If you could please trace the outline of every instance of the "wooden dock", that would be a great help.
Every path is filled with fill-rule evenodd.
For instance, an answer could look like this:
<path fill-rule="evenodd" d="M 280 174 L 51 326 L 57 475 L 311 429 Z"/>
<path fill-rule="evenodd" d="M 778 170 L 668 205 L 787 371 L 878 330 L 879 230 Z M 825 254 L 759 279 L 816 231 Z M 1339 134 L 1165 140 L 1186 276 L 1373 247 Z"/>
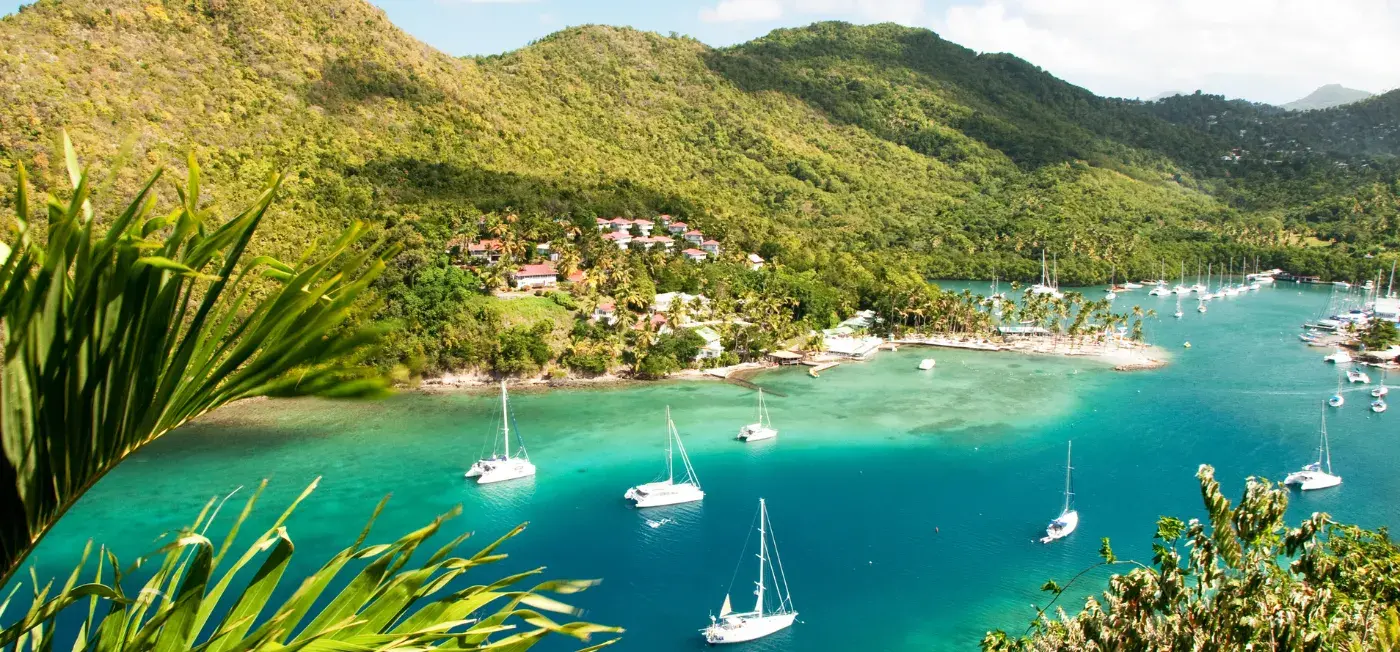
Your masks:
<path fill-rule="evenodd" d="M 819 377 L 820 372 L 833 368 L 840 365 L 840 361 L 834 361 L 832 362 L 827 362 L 816 365 L 809 368 L 809 375 L 815 378 Z"/>
<path fill-rule="evenodd" d="M 745 379 L 734 377 L 726 377 L 725 380 L 730 383 L 756 391 L 762 389 L 766 394 L 779 397 L 786 398 L 786 395 L 768 388 L 762 388 L 758 385 Z"/>

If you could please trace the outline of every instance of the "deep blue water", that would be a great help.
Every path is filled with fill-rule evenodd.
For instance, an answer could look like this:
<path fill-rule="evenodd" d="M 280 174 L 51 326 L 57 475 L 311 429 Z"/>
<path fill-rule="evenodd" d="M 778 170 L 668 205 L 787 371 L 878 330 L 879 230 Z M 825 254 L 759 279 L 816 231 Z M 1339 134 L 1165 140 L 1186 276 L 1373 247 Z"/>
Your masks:
<path fill-rule="evenodd" d="M 1284 285 L 1212 303 L 1209 313 L 1171 319 L 1175 299 L 1125 293 L 1118 305 L 1154 307 L 1165 316 L 1149 327 L 1150 337 L 1174 357 L 1171 366 L 1151 372 L 1119 373 L 1091 361 L 924 349 L 882 353 L 870 363 L 844 365 L 813 380 L 797 369 L 773 372 L 755 380 L 787 397 L 769 398 L 778 440 L 744 446 L 731 437 L 753 415 L 753 393 L 721 382 L 674 382 L 624 388 L 514 393 L 514 410 L 541 473 L 531 482 L 480 488 L 460 478 L 489 434 L 497 399 L 485 394 L 403 395 L 383 402 L 259 401 L 228 408 L 147 448 L 106 477 L 60 524 L 35 555 L 41 574 L 65 574 L 88 537 L 111 545 L 124 560 L 153 549 L 155 535 L 189 521 L 207 498 L 270 478 L 258 517 L 267 521 L 315 476 L 324 480 L 289 525 L 297 546 L 296 569 L 307 573 L 352 541 L 380 497 L 394 495 L 372 538 L 384 542 L 461 503 L 466 512 L 447 526 L 448 534 L 474 530 L 483 544 L 521 521 L 531 526 L 506 548 L 512 559 L 474 578 L 479 581 L 542 564 L 550 577 L 603 578 L 603 584 L 568 600 L 587 609 L 587 618 L 628 628 L 619 650 L 683 650 L 703 647 L 697 633 L 725 595 L 760 496 L 766 497 L 801 624 L 744 650 L 850 650 L 858 631 L 860 650 L 970 650 L 989 628 L 1023 629 L 1045 579 L 1066 579 L 1095 561 L 1100 537 L 1111 537 L 1119 557 L 1147 559 L 1156 517 L 1201 515 L 1195 470 L 1211 463 L 1229 496 L 1237 496 L 1249 474 L 1277 478 L 1314 458 L 1320 407 L 1336 385 L 1336 370 L 1297 340 L 1298 324 L 1326 305 L 1328 289 Z M 1400 513 L 1394 414 L 1373 415 L 1360 392 L 1328 416 L 1336 471 L 1346 479 L 1339 489 L 1294 498 L 1290 519 L 1319 510 L 1368 526 L 1395 524 Z M 669 404 L 707 494 L 702 505 L 648 511 L 676 522 L 654 530 L 620 499 L 627 486 L 650 480 L 661 468 L 665 406 Z M 1065 441 L 1074 440 L 1079 530 L 1053 546 L 1034 542 L 1060 507 Z M 739 571 L 734 602 L 745 603 L 754 561 L 750 554 Z M 937 358 L 933 372 L 916 371 L 919 358 Z M 1100 573 L 1078 595 L 1103 587 Z"/>

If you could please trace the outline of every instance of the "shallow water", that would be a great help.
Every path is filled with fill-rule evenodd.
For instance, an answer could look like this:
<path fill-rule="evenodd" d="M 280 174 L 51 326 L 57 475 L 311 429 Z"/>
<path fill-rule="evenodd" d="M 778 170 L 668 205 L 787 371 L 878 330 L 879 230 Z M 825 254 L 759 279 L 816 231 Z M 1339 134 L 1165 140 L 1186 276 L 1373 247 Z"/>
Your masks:
<path fill-rule="evenodd" d="M 124 560 L 151 550 L 156 534 L 188 522 L 207 498 L 270 478 L 258 518 L 269 519 L 314 477 L 322 485 L 291 522 L 298 569 L 306 573 L 353 540 L 379 498 L 394 494 L 373 538 L 386 541 L 461 503 L 465 514 L 448 523 L 448 532 L 476 531 L 484 544 L 521 521 L 531 526 L 506 549 L 513 557 L 490 575 L 544 564 L 552 577 L 603 577 L 603 585 L 572 598 L 595 621 L 625 626 L 622 650 L 700 649 L 697 632 L 726 594 L 760 495 L 766 498 L 801 624 L 742 650 L 849 650 L 858 623 L 861 650 L 970 649 L 988 628 L 1024 628 L 1046 578 L 1066 579 L 1095 561 L 1100 537 L 1110 536 L 1120 557 L 1146 558 L 1157 515 L 1200 516 L 1194 471 L 1209 462 L 1232 498 L 1249 474 L 1278 478 L 1315 456 L 1318 414 L 1336 382 L 1336 370 L 1297 340 L 1298 324 L 1326 303 L 1328 290 L 1286 284 L 1213 303 L 1208 313 L 1171 319 L 1175 299 L 1128 292 L 1117 303 L 1155 308 L 1164 315 L 1148 329 L 1151 340 L 1172 351 L 1173 365 L 1153 372 L 1119 373 L 1088 360 L 910 348 L 808 377 L 801 368 L 767 373 L 754 380 L 777 393 L 767 401 L 779 439 L 746 445 L 731 439 L 753 417 L 755 396 L 741 387 L 715 382 L 658 383 L 622 388 L 513 393 L 513 409 L 539 474 L 534 480 L 483 487 L 465 483 L 460 474 L 479 453 L 500 404 L 490 394 L 402 395 L 382 402 L 257 401 L 226 409 L 151 446 L 110 474 L 64 519 L 35 555 L 42 575 L 64 573 L 89 537 L 112 545 Z M 1321 509 L 1368 527 L 1398 522 L 1394 415 L 1371 414 L 1360 390 L 1328 417 L 1337 472 L 1347 480 L 1341 488 L 1294 498 L 1290 519 Z M 636 512 L 624 504 L 621 493 L 663 471 L 664 409 L 668 404 L 707 494 L 703 504 Z M 1079 530 L 1051 547 L 1034 542 L 1061 506 L 1065 441 L 1074 439 Z M 736 608 L 746 604 L 756 559 L 747 555 L 732 587 Z M 915 370 L 924 356 L 939 361 L 929 373 Z M 647 517 L 674 519 L 659 529 L 646 526 Z M 1100 588 L 1103 576 L 1094 576 L 1085 591 Z"/>

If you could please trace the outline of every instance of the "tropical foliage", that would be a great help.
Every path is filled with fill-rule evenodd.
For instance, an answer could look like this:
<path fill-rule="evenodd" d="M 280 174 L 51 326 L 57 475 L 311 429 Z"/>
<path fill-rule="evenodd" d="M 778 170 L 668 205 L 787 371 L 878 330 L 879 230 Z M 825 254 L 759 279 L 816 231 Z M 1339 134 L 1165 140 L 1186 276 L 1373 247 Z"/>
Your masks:
<path fill-rule="evenodd" d="M 1043 588 L 1053 596 L 1021 637 L 994 630 L 982 641 L 983 650 L 1153 649 L 1391 650 L 1400 647 L 1400 575 L 1400 552 L 1384 530 L 1371 531 L 1335 522 L 1326 513 L 1315 513 L 1291 529 L 1282 520 L 1288 503 L 1288 491 L 1263 479 L 1250 478 L 1237 507 L 1223 497 L 1211 467 L 1203 465 L 1197 474 L 1208 519 L 1185 522 L 1169 516 L 1159 519 L 1150 565 L 1116 558 L 1106 538 L 1101 548 L 1102 566 L 1130 566 L 1128 573 L 1113 575 L 1101 598 L 1088 597 L 1082 611 L 1071 616 L 1062 609 L 1049 610 L 1073 585 L 1048 581 Z"/>
<path fill-rule="evenodd" d="M 179 650 L 219 652 L 277 649 L 407 651 L 433 650 L 526 650 L 551 634 L 562 634 L 586 641 L 592 636 L 622 630 L 581 622 L 557 622 L 542 612 L 577 616 L 578 610 L 545 594 L 573 594 L 595 585 L 595 581 L 544 581 L 524 590 L 515 586 L 542 572 L 541 568 L 474 585 L 462 586 L 483 567 L 506 558 L 499 547 L 524 529 L 522 525 L 468 557 L 456 552 L 470 535 L 455 536 L 420 562 L 412 561 L 460 510 L 455 510 L 389 544 L 366 544 L 374 516 L 351 545 L 333 556 L 289 591 L 285 582 L 296 549 L 286 520 L 314 488 L 315 482 L 235 559 L 234 542 L 253 510 L 263 486 L 249 498 L 219 544 L 207 535 L 228 498 L 209 501 L 191 525 L 174 534 L 157 553 L 124 567 L 105 547 L 93 555 L 92 544 L 61 588 L 32 576 L 30 607 L 0 633 L 0 648 L 22 652 L 42 652 L 60 646 L 101 652 Z M 0 619 L 13 605 L 22 583 L 18 581 L 0 605 Z M 617 640 L 613 639 L 583 649 L 595 651 Z M 388 499 L 375 508 L 376 518 Z"/>
<path fill-rule="evenodd" d="M 3 318 L 4 368 L 1 396 L 3 452 L 0 467 L 0 581 L 10 577 L 25 554 L 82 493 L 128 455 L 184 423 L 230 401 L 250 396 L 304 394 L 339 397 L 376 395 L 386 391 L 386 378 L 352 361 L 378 337 L 378 331 L 343 327 L 354 303 L 379 273 L 396 248 L 354 247 L 365 228 L 355 223 L 327 247 L 311 250 L 292 266 L 267 256 L 244 258 L 244 253 L 277 194 L 282 179 L 272 178 L 251 206 L 219 223 L 201 198 L 201 171 L 191 157 L 185 182 L 176 187 L 177 207 L 167 213 L 154 214 L 157 170 L 122 211 L 100 218 L 96 209 L 106 199 L 93 192 L 100 182 L 80 165 L 72 145 L 64 139 L 63 147 L 71 188 L 65 200 L 51 196 L 43 206 L 32 206 L 23 166 L 17 169 L 13 241 L 0 268 L 0 314 Z"/>

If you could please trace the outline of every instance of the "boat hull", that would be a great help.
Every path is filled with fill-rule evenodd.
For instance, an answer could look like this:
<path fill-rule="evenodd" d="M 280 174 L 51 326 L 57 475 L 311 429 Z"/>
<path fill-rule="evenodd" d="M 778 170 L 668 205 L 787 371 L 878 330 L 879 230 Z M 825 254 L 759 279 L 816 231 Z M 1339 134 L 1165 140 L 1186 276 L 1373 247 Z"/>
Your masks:
<path fill-rule="evenodd" d="M 658 507 L 702 500 L 705 494 L 700 488 L 688 483 L 673 484 L 668 482 L 656 482 L 630 488 L 624 495 L 625 499 L 630 501 L 638 508 Z"/>
<path fill-rule="evenodd" d="M 775 438 L 778 433 L 775 429 L 757 424 L 751 424 L 742 428 L 736 438 L 741 441 L 751 442 Z"/>
<path fill-rule="evenodd" d="M 1375 413 L 1384 413 L 1388 408 L 1387 404 L 1383 401 L 1378 400 L 1373 402 L 1370 407 L 1371 411 Z"/>
<path fill-rule="evenodd" d="M 1049 543 L 1067 536 L 1073 532 L 1077 527 L 1079 520 L 1077 511 L 1069 511 L 1064 513 L 1047 527 L 1046 536 L 1041 539 L 1041 543 Z"/>
<path fill-rule="evenodd" d="M 1303 470 L 1289 474 L 1284 481 L 1286 485 L 1298 487 L 1302 491 L 1318 490 L 1337 486 L 1342 483 L 1342 478 L 1320 471 Z"/>
<path fill-rule="evenodd" d="M 782 614 L 775 614 L 759 616 L 755 614 L 732 614 L 701 630 L 706 642 L 712 645 L 740 643 L 755 640 L 775 633 L 791 626 L 795 620 L 797 612 Z"/>
<path fill-rule="evenodd" d="M 527 460 L 519 459 L 509 459 L 511 460 L 493 461 L 483 460 L 473 465 L 472 469 L 464 475 L 468 478 L 475 478 L 478 484 L 490 484 L 534 476 L 537 468 Z"/>

